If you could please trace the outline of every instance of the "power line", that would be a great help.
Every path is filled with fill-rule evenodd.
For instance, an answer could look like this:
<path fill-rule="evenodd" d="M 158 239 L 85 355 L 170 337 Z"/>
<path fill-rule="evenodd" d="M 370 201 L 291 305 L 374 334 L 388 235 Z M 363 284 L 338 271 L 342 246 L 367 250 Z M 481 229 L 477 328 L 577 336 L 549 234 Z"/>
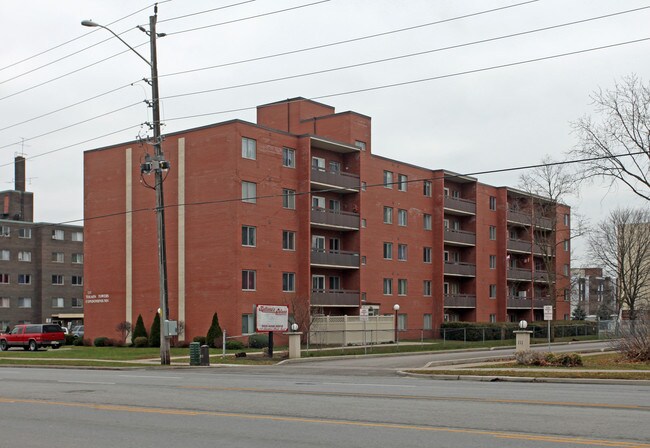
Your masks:
<path fill-rule="evenodd" d="M 241 2 L 220 7 L 210 9 L 197 12 L 174 17 L 162 20 L 158 20 L 157 24 L 168 22 L 175 20 L 182 19 L 198 15 L 212 12 L 225 9 L 236 6 L 238 6 L 256 1 L 257 0 L 247 0 Z"/>

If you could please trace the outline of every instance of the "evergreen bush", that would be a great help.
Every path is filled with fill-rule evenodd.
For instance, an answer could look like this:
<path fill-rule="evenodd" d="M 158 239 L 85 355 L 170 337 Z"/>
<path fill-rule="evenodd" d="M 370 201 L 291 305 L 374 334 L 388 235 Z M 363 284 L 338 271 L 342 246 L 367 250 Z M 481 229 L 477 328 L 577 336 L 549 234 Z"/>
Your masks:
<path fill-rule="evenodd" d="M 139 314 L 137 319 L 136 324 L 131 336 L 132 343 L 135 345 L 135 340 L 139 337 L 143 337 L 147 338 L 147 332 L 141 315 Z"/>
<path fill-rule="evenodd" d="M 205 345 L 206 343 L 206 337 L 202 336 L 196 336 L 193 338 L 193 342 L 197 342 L 201 345 Z"/>
<path fill-rule="evenodd" d="M 266 334 L 254 334 L 249 336 L 248 341 L 249 347 L 254 348 L 264 348 L 268 347 L 269 344 L 268 339 L 268 335 Z"/>
<path fill-rule="evenodd" d="M 209 328 L 206 338 L 206 344 L 213 348 L 222 346 L 222 342 L 221 340 L 223 333 L 218 321 L 218 317 L 216 311 L 213 315 L 212 322 Z"/>
<path fill-rule="evenodd" d="M 226 349 L 231 350 L 240 350 L 244 348 L 244 344 L 240 341 L 232 340 L 226 342 Z"/>
<path fill-rule="evenodd" d="M 149 347 L 160 347 L 160 336 L 161 338 L 160 331 L 161 331 L 160 324 L 160 317 L 159 313 L 156 313 L 150 329 L 149 338 Z"/>
<path fill-rule="evenodd" d="M 148 345 L 148 338 L 143 336 L 141 336 L 136 338 L 135 339 L 133 345 L 136 347 L 140 348 L 147 347 Z"/>
<path fill-rule="evenodd" d="M 108 342 L 109 340 L 109 338 L 105 337 L 98 337 L 94 339 L 94 341 L 93 345 L 96 347 L 104 347 L 109 346 Z"/>

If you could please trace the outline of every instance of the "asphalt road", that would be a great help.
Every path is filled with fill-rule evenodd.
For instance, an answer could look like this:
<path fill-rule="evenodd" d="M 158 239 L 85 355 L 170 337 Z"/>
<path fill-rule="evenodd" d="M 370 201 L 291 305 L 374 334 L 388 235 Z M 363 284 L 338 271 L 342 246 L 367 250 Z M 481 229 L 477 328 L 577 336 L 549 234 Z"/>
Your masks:
<path fill-rule="evenodd" d="M 103 448 L 146 447 L 346 447 L 500 447 L 650 447 L 650 386 L 561 384 L 491 383 L 447 381 L 380 375 L 348 375 L 345 368 L 333 375 L 314 370 L 308 372 L 288 365 L 246 368 L 99 370 L 25 368 L 0 368 L 0 447 L 23 446 L 33 448 L 64 446 Z"/>

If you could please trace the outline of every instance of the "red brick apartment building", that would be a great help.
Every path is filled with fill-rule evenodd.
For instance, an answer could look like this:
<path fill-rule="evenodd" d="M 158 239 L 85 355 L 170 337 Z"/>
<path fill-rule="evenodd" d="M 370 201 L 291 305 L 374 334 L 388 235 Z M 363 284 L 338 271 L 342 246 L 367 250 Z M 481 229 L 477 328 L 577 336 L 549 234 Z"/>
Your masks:
<path fill-rule="evenodd" d="M 552 208 L 551 218 L 540 213 L 547 201 L 510 188 L 480 184 L 477 179 L 440 170 L 431 170 L 379 156 L 371 153 L 371 118 L 352 111 L 337 113 L 331 106 L 300 98 L 258 106 L 257 124 L 234 120 L 167 135 L 162 148 L 172 167 L 164 183 L 165 192 L 170 318 L 185 322 L 185 340 L 206 333 L 214 311 L 230 336 L 252 332 L 254 304 L 285 304 L 298 314 L 299 309 L 327 315 L 358 315 L 361 307 L 371 307 L 372 313 L 393 314 L 393 304 L 400 304 L 398 322 L 406 337 L 438 328 L 444 320 L 493 322 L 542 319 L 543 305 L 555 302 L 555 318 L 568 319 L 570 306 L 568 225 L 570 210 L 561 205 Z M 120 321 L 134 322 L 140 313 L 148 327 L 159 305 L 155 193 L 141 185 L 140 165 L 150 147 L 132 142 L 85 152 L 85 318 L 88 337 L 113 336 Z M 537 235 L 549 238 L 558 250 L 546 265 Z M 553 278 L 557 284 L 555 301 L 551 299 Z"/>

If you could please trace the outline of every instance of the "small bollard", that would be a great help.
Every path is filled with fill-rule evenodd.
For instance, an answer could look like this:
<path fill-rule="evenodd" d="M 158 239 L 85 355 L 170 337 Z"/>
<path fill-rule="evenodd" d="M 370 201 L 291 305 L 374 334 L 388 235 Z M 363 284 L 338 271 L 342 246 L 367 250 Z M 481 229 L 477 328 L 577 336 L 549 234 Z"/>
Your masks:
<path fill-rule="evenodd" d="M 208 366 L 210 365 L 209 352 L 209 346 L 207 345 L 202 345 L 200 348 L 200 365 L 203 366 Z"/>

